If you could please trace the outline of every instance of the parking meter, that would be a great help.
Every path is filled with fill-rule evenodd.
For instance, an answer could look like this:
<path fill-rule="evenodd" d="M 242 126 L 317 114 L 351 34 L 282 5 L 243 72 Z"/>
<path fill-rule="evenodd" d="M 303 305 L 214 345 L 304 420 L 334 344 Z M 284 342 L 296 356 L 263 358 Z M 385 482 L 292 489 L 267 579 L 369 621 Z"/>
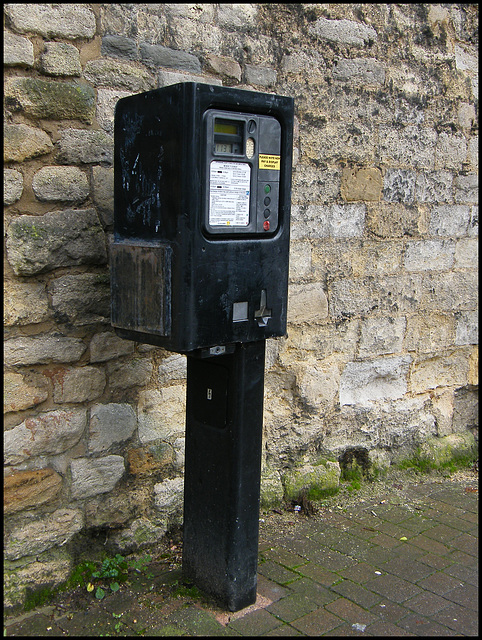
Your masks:
<path fill-rule="evenodd" d="M 187 355 L 187 382 L 183 541 L 183 575 L 233 611 L 255 602 L 263 409 L 265 339 L 286 335 L 293 110 L 292 98 L 196 83 L 182 83 L 120 99 L 115 110 L 114 149 L 114 239 L 110 248 L 111 290 L 111 322 L 120 337 L 159 346 Z"/>

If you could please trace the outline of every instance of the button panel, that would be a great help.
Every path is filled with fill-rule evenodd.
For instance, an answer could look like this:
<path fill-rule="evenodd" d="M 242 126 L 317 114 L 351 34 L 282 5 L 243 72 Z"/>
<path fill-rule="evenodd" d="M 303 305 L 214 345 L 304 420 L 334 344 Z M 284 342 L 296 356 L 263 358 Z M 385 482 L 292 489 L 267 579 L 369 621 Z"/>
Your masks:
<path fill-rule="evenodd" d="M 279 182 L 266 182 L 258 181 L 258 201 L 257 205 L 258 215 L 257 227 L 259 231 L 267 232 L 276 230 L 278 223 L 279 191 Z"/>

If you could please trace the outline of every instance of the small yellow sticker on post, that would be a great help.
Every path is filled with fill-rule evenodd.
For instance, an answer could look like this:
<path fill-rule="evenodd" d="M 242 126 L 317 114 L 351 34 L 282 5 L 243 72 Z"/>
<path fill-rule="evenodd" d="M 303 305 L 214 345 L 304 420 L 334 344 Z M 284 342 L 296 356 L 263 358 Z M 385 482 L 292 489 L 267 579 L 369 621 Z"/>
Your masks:
<path fill-rule="evenodd" d="M 280 155 L 273 155 L 259 154 L 259 169 L 280 170 Z"/>

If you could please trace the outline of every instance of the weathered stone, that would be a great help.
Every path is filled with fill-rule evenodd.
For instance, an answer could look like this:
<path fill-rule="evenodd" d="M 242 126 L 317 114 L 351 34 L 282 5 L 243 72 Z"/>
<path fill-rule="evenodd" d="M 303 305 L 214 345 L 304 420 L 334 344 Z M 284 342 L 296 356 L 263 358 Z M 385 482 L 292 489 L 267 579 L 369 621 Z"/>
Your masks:
<path fill-rule="evenodd" d="M 41 57 L 41 69 L 45 74 L 55 76 L 82 76 L 82 70 L 79 51 L 74 45 L 58 42 L 49 42 L 45 44 L 45 50 Z"/>
<path fill-rule="evenodd" d="M 45 455 L 56 455 L 68 450 L 78 442 L 84 433 L 86 425 L 86 409 L 76 409 L 68 411 L 61 410 L 42 413 L 35 417 L 27 418 L 24 422 L 5 433 L 4 446 L 5 460 L 7 464 L 17 464 L 29 458 Z"/>
<path fill-rule="evenodd" d="M 54 385 L 53 398 L 55 403 L 78 403 L 90 401 L 102 395 L 106 384 L 106 378 L 103 371 L 94 367 L 87 366 L 76 369 L 62 369 L 52 376 L 52 380 Z"/>
<path fill-rule="evenodd" d="M 163 385 L 173 380 L 186 379 L 187 371 L 187 364 L 186 357 L 181 354 L 173 354 L 162 360 L 158 370 L 158 375 L 159 383 Z"/>
<path fill-rule="evenodd" d="M 132 436 L 137 425 L 136 414 L 130 405 L 124 404 L 111 403 L 105 405 L 99 404 L 91 407 L 90 415 L 89 452 L 105 452 L 114 444 L 124 442 Z"/>
<path fill-rule="evenodd" d="M 23 190 L 23 175 L 18 171 L 11 169 L 4 169 L 4 204 L 9 205 L 14 203 L 21 198 Z"/>
<path fill-rule="evenodd" d="M 319 167 L 304 167 L 294 170 L 292 180 L 292 203 L 309 204 L 316 203 L 325 204 L 333 201 L 338 198 L 340 191 L 340 171 L 336 169 L 321 170 Z"/>
<path fill-rule="evenodd" d="M 159 440 L 171 442 L 179 434 L 184 432 L 185 422 L 185 385 L 176 385 L 157 390 L 140 391 L 138 406 L 138 420 L 139 438 L 142 444 Z"/>
<path fill-rule="evenodd" d="M 5 372 L 4 377 L 4 412 L 21 411 L 39 404 L 48 398 L 48 391 L 46 381 L 36 374 L 28 374 L 24 375 L 10 372 Z"/>
<path fill-rule="evenodd" d="M 85 273 L 76 275 L 66 275 L 51 281 L 48 289 L 51 296 L 54 314 L 59 321 L 74 323 L 78 325 L 82 325 L 108 321 L 110 317 L 110 284 L 108 274 L 93 274 Z"/>
<path fill-rule="evenodd" d="M 382 65 L 378 63 L 376 59 L 372 58 L 357 58 L 355 59 L 341 59 L 336 62 L 333 71 L 333 77 L 341 81 L 352 80 L 358 83 L 369 84 L 379 84 L 383 85 L 385 80 L 385 71 Z"/>
<path fill-rule="evenodd" d="M 416 351 L 420 353 L 429 353 L 437 351 L 453 344 L 455 331 L 455 321 L 452 316 L 434 313 L 423 315 L 412 315 L 407 318 L 407 326 L 404 344 L 405 349 L 409 351 Z"/>
<path fill-rule="evenodd" d="M 132 359 L 125 363 L 109 363 L 109 383 L 111 388 L 118 389 L 126 389 L 135 386 L 144 386 L 148 381 L 152 373 L 152 363 L 146 359 Z"/>
<path fill-rule="evenodd" d="M 439 387 L 456 386 L 462 386 L 467 384 L 468 370 L 468 353 L 461 350 L 457 350 L 448 355 L 428 355 L 420 356 L 414 360 L 410 376 L 410 388 L 413 393 L 422 393 L 430 389 L 435 389 Z"/>
<path fill-rule="evenodd" d="M 29 4 L 18 3 L 14 4 L 6 4 L 4 8 L 6 13 L 14 25 L 16 30 L 22 33 L 32 32 L 47 37 L 59 37 L 71 39 L 80 38 L 93 38 L 96 29 L 95 15 L 88 5 L 80 4 Z"/>
<path fill-rule="evenodd" d="M 454 396 L 454 404 L 453 427 L 454 432 L 463 434 L 468 429 L 478 428 L 479 421 L 478 402 L 478 388 L 468 386 L 456 390 Z"/>
<path fill-rule="evenodd" d="M 197 73 L 201 72 L 201 65 L 198 58 L 191 54 L 185 52 L 172 49 L 159 45 L 153 45 L 141 43 L 139 47 L 139 52 L 141 60 L 148 66 L 153 67 L 158 67 L 158 66 L 177 69 Z"/>
<path fill-rule="evenodd" d="M 112 490 L 125 473 L 125 466 L 123 457 L 116 455 L 105 456 L 105 457 L 92 459 L 86 458 L 80 458 L 72 460 L 71 464 L 72 484 L 72 499 L 81 499 L 91 497 L 100 494 L 107 493 Z"/>
<path fill-rule="evenodd" d="M 433 271 L 450 269 L 454 265 L 455 243 L 450 240 L 421 240 L 407 243 L 404 262 L 404 266 L 407 271 L 418 271 L 429 270 Z"/>
<path fill-rule="evenodd" d="M 467 140 L 461 135 L 452 135 L 442 132 L 438 137 L 435 156 L 437 168 L 448 168 L 460 170 L 467 157 Z"/>
<path fill-rule="evenodd" d="M 175 454 L 174 449 L 170 444 L 164 443 L 157 444 L 153 442 L 138 448 L 129 449 L 128 454 L 129 473 L 136 475 L 149 474 L 155 471 L 158 472 L 172 466 L 175 461 Z"/>
<path fill-rule="evenodd" d="M 363 232 L 366 206 L 362 204 L 349 204 L 339 205 L 335 204 L 330 206 L 310 205 L 306 207 L 292 207 L 292 239 L 329 237 L 338 238 L 348 238 L 362 236 Z"/>
<path fill-rule="evenodd" d="M 119 99 L 130 96 L 133 92 L 114 89 L 99 88 L 97 91 L 97 120 L 103 130 L 112 135 L 114 130 L 114 113 L 115 107 Z"/>
<path fill-rule="evenodd" d="M 27 115 L 35 118 L 79 120 L 90 125 L 95 117 L 95 93 L 91 86 L 84 82 L 59 82 L 30 77 L 12 78 L 7 80 L 5 88 L 5 99 L 7 106 L 13 107 L 17 111 L 21 110 Z"/>
<path fill-rule="evenodd" d="M 82 170 L 76 167 L 68 167 L 46 166 L 40 169 L 34 176 L 32 180 L 32 188 L 37 198 L 41 201 L 83 202 L 89 196 L 89 187 L 86 175 Z"/>
<path fill-rule="evenodd" d="M 385 318 L 372 318 L 362 321 L 359 350 L 358 354 L 360 358 L 365 357 L 373 357 L 379 355 L 384 355 L 398 353 L 402 351 L 403 342 L 407 321 L 405 317 L 387 317 Z"/>
<path fill-rule="evenodd" d="M 379 133 L 379 156 L 382 161 L 390 166 L 394 163 L 413 167 L 421 169 L 434 169 L 435 159 L 435 150 L 437 139 L 437 135 L 434 130 L 412 125 L 407 126 L 402 129 L 385 126 L 380 126 Z"/>
<path fill-rule="evenodd" d="M 132 354 L 134 351 L 134 342 L 120 338 L 115 334 L 111 332 L 104 332 L 102 333 L 96 333 L 92 338 L 90 344 L 90 360 L 92 363 L 99 362 L 104 362 L 122 356 Z"/>
<path fill-rule="evenodd" d="M 129 90 L 133 92 L 146 91 L 155 88 L 155 82 L 148 72 L 131 64 L 112 59 L 103 59 L 91 60 L 86 63 L 84 71 L 84 78 L 90 82 L 95 86 L 106 87 L 114 87 L 120 89 Z"/>
<path fill-rule="evenodd" d="M 44 364 L 50 362 L 74 362 L 78 360 L 87 348 L 82 339 L 65 337 L 61 335 L 43 335 L 34 337 L 22 337 L 9 339 L 4 344 L 4 353 L 5 365 L 10 366 L 40 364 Z"/>
<path fill-rule="evenodd" d="M 9 66 L 16 66 L 33 67 L 34 61 L 33 43 L 28 39 L 6 31 L 4 31 L 4 65 Z"/>
<path fill-rule="evenodd" d="M 339 380 L 340 378 L 338 365 L 330 367 L 309 361 L 307 364 L 303 363 L 295 367 L 297 390 L 304 405 L 310 412 L 319 413 L 323 413 L 334 407 L 338 394 Z"/>
<path fill-rule="evenodd" d="M 427 214 L 422 210 L 416 206 L 410 206 L 399 204 L 380 203 L 379 205 L 373 206 L 367 205 L 366 222 L 366 228 L 372 235 L 378 238 L 398 238 L 406 236 L 415 237 L 420 236 L 427 224 Z"/>
<path fill-rule="evenodd" d="M 245 29 L 256 26 L 256 20 L 259 9 L 257 4 L 236 4 L 224 3 L 217 6 L 217 20 L 219 25 L 229 30 L 232 29 Z"/>
<path fill-rule="evenodd" d="M 361 362 L 348 362 L 344 369 L 340 381 L 340 405 L 351 405 L 368 406 L 373 402 L 379 400 L 394 399 L 403 397 L 407 391 L 407 378 L 410 364 L 413 359 L 409 356 L 400 356 Z"/>
<path fill-rule="evenodd" d="M 415 192 L 415 198 L 418 202 L 427 203 L 449 203 L 453 202 L 453 174 L 446 171 L 436 171 L 434 172 L 419 172 L 416 177 Z"/>
<path fill-rule="evenodd" d="M 245 64 L 245 78 L 247 83 L 250 84 L 265 87 L 272 87 L 276 84 L 277 76 L 276 70 L 266 67 L 262 67 L 255 65 Z"/>
<path fill-rule="evenodd" d="M 48 135 L 43 130 L 35 128 L 22 124 L 4 124 L 4 162 L 22 162 L 25 160 L 49 153 L 53 150 L 53 145 Z"/>
<path fill-rule="evenodd" d="M 92 196 L 94 204 L 99 214 L 104 227 L 109 228 L 113 227 L 114 196 L 114 173 L 113 168 L 109 168 L 98 166 L 92 166 Z"/>
<path fill-rule="evenodd" d="M 222 80 L 218 78 L 210 76 L 203 76 L 190 73 L 183 73 L 161 70 L 158 75 L 158 81 L 159 87 L 163 87 L 168 86 L 182 82 L 196 82 L 206 84 L 212 84 L 218 86 L 222 86 Z"/>
<path fill-rule="evenodd" d="M 324 39 L 343 44 L 358 46 L 362 46 L 377 41 L 377 32 L 373 28 L 362 23 L 344 19 L 340 20 L 331 20 L 320 17 L 309 27 L 309 33 L 323 40 Z"/>
<path fill-rule="evenodd" d="M 442 465 L 456 460 L 462 456 L 472 455 L 476 447 L 474 436 L 470 432 L 466 431 L 464 433 L 454 434 L 450 434 L 441 438 L 431 437 L 425 442 L 421 444 L 420 451 L 420 456 L 425 459 L 429 460 L 437 465 Z"/>
<path fill-rule="evenodd" d="M 47 468 L 30 471 L 14 471 L 11 475 L 7 475 L 4 479 L 4 513 L 7 515 L 52 502 L 58 497 L 62 487 L 62 477 L 52 469 Z"/>
<path fill-rule="evenodd" d="M 288 310 L 288 321 L 291 323 L 303 323 L 320 322 L 328 317 L 328 301 L 322 285 L 318 283 L 309 284 L 289 285 Z"/>
<path fill-rule="evenodd" d="M 310 491 L 315 491 L 317 496 L 322 491 L 333 491 L 338 489 L 341 472 L 340 466 L 338 462 L 328 461 L 324 461 L 317 464 L 311 464 L 307 463 L 297 467 L 283 474 L 282 479 L 285 500 L 299 500 L 304 493 L 305 498 L 310 498 Z"/>
<path fill-rule="evenodd" d="M 478 203 L 478 176 L 475 174 L 469 174 L 467 175 L 457 175 L 454 181 L 455 195 L 455 203 Z"/>
<path fill-rule="evenodd" d="M 420 307 L 428 311 L 434 311 L 445 312 L 449 309 L 453 313 L 458 311 L 472 309 L 474 306 L 474 292 L 477 291 L 478 283 L 478 273 L 474 271 L 438 272 L 430 274 L 425 274 L 422 279 L 420 294 Z"/>
<path fill-rule="evenodd" d="M 346 162 L 373 165 L 378 158 L 375 143 L 376 139 L 372 123 L 368 122 L 352 124 L 348 124 L 343 121 L 339 121 L 335 123 L 328 123 L 323 128 L 301 125 L 301 135 L 300 139 L 301 153 L 311 160 L 317 162 L 321 160 L 325 162 L 337 162 L 341 158 Z M 397 150 L 399 142 L 397 137 Z"/>
<path fill-rule="evenodd" d="M 344 200 L 348 202 L 359 201 L 380 201 L 383 182 L 380 170 L 376 168 L 362 168 L 344 168 L 341 181 L 341 194 Z"/>
<path fill-rule="evenodd" d="M 461 127 L 469 130 L 476 121 L 476 117 L 475 108 L 473 104 L 463 103 L 458 106 L 457 115 L 458 123 Z"/>
<path fill-rule="evenodd" d="M 234 78 L 239 81 L 241 80 L 241 68 L 238 62 L 230 58 L 223 56 L 219 56 L 212 54 L 208 54 L 205 60 L 208 70 L 223 76 Z"/>
<path fill-rule="evenodd" d="M 184 488 L 184 483 L 182 478 L 166 479 L 162 482 L 154 485 L 154 499 L 155 507 L 162 513 L 169 514 L 176 510 L 182 509 Z"/>
<path fill-rule="evenodd" d="M 107 257 L 105 238 L 96 213 L 94 209 L 78 210 L 67 209 L 67 210 L 51 212 L 41 216 L 23 215 L 13 220 L 7 231 L 7 258 L 16 275 L 33 275 L 64 266 L 75 266 L 83 264 L 105 264 Z"/>
<path fill-rule="evenodd" d="M 414 201 L 415 184 L 416 176 L 414 172 L 397 169 L 388 169 L 384 178 L 383 198 L 388 202 L 405 202 L 410 203 Z"/>
<path fill-rule="evenodd" d="M 134 489 L 128 492 L 116 493 L 110 495 L 106 494 L 99 494 L 88 499 L 85 503 L 85 521 L 86 527 L 104 527 L 112 529 L 124 526 L 139 512 L 145 500 L 145 492 L 139 492 Z"/>
<path fill-rule="evenodd" d="M 123 554 L 135 552 L 143 548 L 153 549 L 153 545 L 161 544 L 168 529 L 167 522 L 155 523 L 144 515 L 129 524 L 129 526 L 119 531 L 113 532 L 112 541 Z M 179 512 L 178 520 L 182 519 Z"/>
<path fill-rule="evenodd" d="M 469 311 L 458 314 L 456 325 L 455 345 L 461 345 L 478 344 L 478 311 Z"/>
<path fill-rule="evenodd" d="M 113 35 L 105 35 L 102 39 L 101 52 L 103 56 L 125 57 L 129 59 L 136 60 L 138 57 L 137 46 L 135 40 L 123 36 Z"/>
<path fill-rule="evenodd" d="M 312 251 L 311 246 L 304 242 L 292 242 L 290 246 L 289 273 L 291 281 L 295 281 L 299 278 L 307 277 L 311 273 L 312 265 Z"/>
<path fill-rule="evenodd" d="M 59 509 L 51 515 L 43 519 L 27 524 L 12 531 L 8 538 L 5 550 L 6 559 L 13 560 L 26 556 L 35 556 L 55 546 L 65 544 L 83 527 L 83 515 L 80 510 L 66 509 Z"/>
<path fill-rule="evenodd" d="M 112 165 L 113 161 L 113 138 L 103 131 L 97 130 L 69 129 L 62 130 L 58 144 L 57 160 L 62 164 L 95 164 L 104 163 Z"/>
<path fill-rule="evenodd" d="M 281 476 L 278 470 L 267 465 L 262 468 L 260 486 L 260 504 L 261 508 L 267 509 L 280 506 L 283 501 L 284 493 L 284 489 L 281 480 Z"/>

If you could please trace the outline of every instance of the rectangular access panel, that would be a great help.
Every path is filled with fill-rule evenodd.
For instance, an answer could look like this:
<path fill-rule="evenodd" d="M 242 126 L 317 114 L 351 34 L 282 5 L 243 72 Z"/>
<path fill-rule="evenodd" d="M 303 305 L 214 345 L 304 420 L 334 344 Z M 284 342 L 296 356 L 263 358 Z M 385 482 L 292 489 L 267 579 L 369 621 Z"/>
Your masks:
<path fill-rule="evenodd" d="M 208 355 L 223 353 L 226 345 L 257 341 L 286 334 L 293 113 L 293 98 L 197 83 L 182 83 L 120 99 L 115 114 L 114 189 L 114 240 L 111 247 L 112 324 L 120 336 L 179 352 L 202 350 Z"/>

